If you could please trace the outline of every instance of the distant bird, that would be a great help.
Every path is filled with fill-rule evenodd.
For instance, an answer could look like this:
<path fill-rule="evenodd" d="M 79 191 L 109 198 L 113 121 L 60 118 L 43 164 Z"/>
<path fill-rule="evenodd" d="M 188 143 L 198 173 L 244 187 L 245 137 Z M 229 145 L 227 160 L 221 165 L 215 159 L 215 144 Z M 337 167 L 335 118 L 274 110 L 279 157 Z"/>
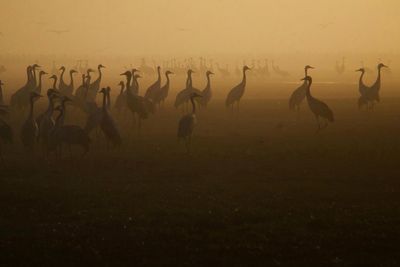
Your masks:
<path fill-rule="evenodd" d="M 102 73 L 101 69 L 105 68 L 106 67 L 101 64 L 99 64 L 97 68 L 98 72 L 98 77 L 94 82 L 90 84 L 87 94 L 87 100 L 90 101 L 95 101 L 97 94 L 100 89 L 101 82 L 102 78 Z"/>
<path fill-rule="evenodd" d="M 174 74 L 174 73 L 168 70 L 168 71 L 165 72 L 166 80 L 166 81 L 165 85 L 160 88 L 160 92 L 159 93 L 156 97 L 156 103 L 154 104 L 159 104 L 160 106 L 161 102 L 163 105 L 165 100 L 168 96 L 170 87 L 170 80 L 169 75 Z"/>
<path fill-rule="evenodd" d="M 310 109 L 315 116 L 317 121 L 318 127 L 317 132 L 322 129 L 326 128 L 328 125 L 328 121 L 330 122 L 334 122 L 334 116 L 332 111 L 328 106 L 328 105 L 312 96 L 310 90 L 312 83 L 312 79 L 310 76 L 307 76 L 301 80 L 306 80 L 308 84 L 306 94 L 308 104 Z M 324 125 L 321 126 L 320 118 L 324 119 Z"/>
<path fill-rule="evenodd" d="M 35 119 L 34 118 L 34 102 L 35 98 L 41 97 L 41 95 L 35 92 L 31 92 L 30 95 L 30 110 L 28 116 L 21 129 L 21 135 L 20 135 L 22 143 L 25 149 L 29 151 L 33 151 L 34 149 L 35 142 L 38 136 L 38 126 Z"/>
<path fill-rule="evenodd" d="M 61 94 L 71 97 L 74 89 L 73 74 L 76 73 L 78 72 L 74 70 L 70 70 L 69 75 L 70 73 L 70 84 L 66 84 L 64 80 L 64 74 L 66 70 L 66 69 L 63 65 L 60 69 L 61 71 L 59 85 L 59 90 Z"/>
<path fill-rule="evenodd" d="M 145 93 L 144 97 L 153 101 L 155 101 L 155 98 L 158 93 L 159 95 L 159 93 L 161 86 L 161 68 L 159 65 L 157 68 L 157 73 L 158 77 L 156 81 L 156 82 L 149 86 Z"/>
<path fill-rule="evenodd" d="M 39 74 L 39 81 L 37 86 L 34 91 L 38 92 L 37 93 L 41 94 L 42 88 L 42 80 L 43 76 L 49 74 L 44 71 L 40 71 Z"/>
<path fill-rule="evenodd" d="M 290 76 L 290 73 L 288 71 L 282 70 L 281 71 L 280 67 L 274 64 L 274 61 L 272 61 L 272 68 L 275 73 L 276 74 L 281 77 L 284 78 L 286 78 Z"/>
<path fill-rule="evenodd" d="M 367 111 L 368 109 L 369 111 L 367 94 L 369 87 L 364 84 L 363 79 L 365 73 L 365 69 L 363 68 L 361 68 L 355 71 L 359 72 L 357 71 L 361 72 L 361 74 L 359 80 L 359 90 L 360 96 L 358 100 L 358 107 L 360 110 L 363 106 L 367 106 Z"/>
<path fill-rule="evenodd" d="M 109 97 L 111 89 L 112 88 L 108 87 L 106 88 L 102 88 L 99 92 L 103 94 L 103 102 L 102 111 L 103 113 L 102 118 L 100 123 L 100 127 L 104 134 L 107 140 L 107 141 L 111 142 L 114 146 L 118 146 L 121 145 L 122 141 L 120 133 L 118 129 L 115 121 L 109 111 L 109 106 L 107 102 L 109 102 Z"/>
<path fill-rule="evenodd" d="M 47 92 L 48 102 L 48 106 L 47 110 L 36 118 L 36 122 L 38 126 L 38 139 L 45 147 L 47 144 L 48 138 L 55 124 L 53 117 L 54 107 L 55 103 L 55 99 L 59 97 L 59 93 L 53 89 L 49 89 Z"/>
<path fill-rule="evenodd" d="M 344 73 L 345 71 L 345 59 L 343 56 L 342 61 L 340 64 L 337 60 L 336 63 L 335 68 L 337 73 L 340 75 Z"/>
<path fill-rule="evenodd" d="M 191 140 L 194 128 L 197 122 L 196 113 L 196 108 L 194 100 L 194 98 L 202 96 L 196 93 L 192 93 L 190 97 L 190 99 L 192 106 L 192 112 L 189 114 L 183 116 L 180 120 L 178 126 L 178 130 L 177 137 L 178 135 L 178 140 L 184 140 L 188 153 L 190 150 Z"/>
<path fill-rule="evenodd" d="M 53 84 L 52 89 L 58 91 L 57 83 L 58 79 L 56 75 L 52 75 L 49 79 L 52 79 L 53 80 Z"/>
<path fill-rule="evenodd" d="M 57 156 L 61 157 L 62 147 L 63 144 L 70 146 L 73 145 L 77 145 L 82 147 L 84 151 L 84 155 L 88 152 L 91 140 L 90 139 L 87 132 L 79 126 L 75 125 L 64 125 L 64 121 L 65 117 L 66 107 L 65 103 L 71 101 L 69 98 L 64 96 L 61 101 L 61 105 L 56 108 L 60 113 L 56 120 L 55 126 L 52 131 L 50 136 L 49 147 L 50 150 L 56 150 Z"/>
<path fill-rule="evenodd" d="M 367 90 L 367 95 L 366 93 L 367 98 L 370 103 L 370 109 L 373 109 L 374 105 L 374 102 L 380 102 L 380 94 L 379 96 L 381 85 L 381 72 L 382 68 L 388 68 L 388 66 L 387 66 L 382 63 L 381 63 L 377 65 L 378 73 L 377 78 L 374 84 Z"/>
<path fill-rule="evenodd" d="M 202 97 L 200 101 L 200 104 L 205 107 L 207 107 L 208 103 L 209 103 L 212 97 L 211 83 L 210 78 L 211 75 L 214 75 L 214 73 L 210 71 L 207 71 L 206 73 L 207 83 L 205 88 L 202 92 Z"/>
<path fill-rule="evenodd" d="M 0 105 L 4 105 L 4 98 L 2 85 L 3 87 L 4 83 L 0 80 Z"/>
<path fill-rule="evenodd" d="M 193 73 L 196 73 L 191 69 L 190 68 L 187 72 L 186 87 L 177 94 L 174 105 L 175 107 L 176 108 L 177 108 L 183 104 L 188 103 L 186 102 L 190 101 L 191 94 L 194 93 L 201 95 L 201 91 L 200 90 L 193 87 L 192 76 Z"/>
<path fill-rule="evenodd" d="M 40 67 L 39 65 L 35 64 L 31 66 L 28 66 L 26 70 L 27 76 L 27 80 L 25 85 L 14 93 L 11 97 L 10 105 L 13 108 L 23 109 L 29 106 L 30 100 L 30 93 L 35 90 L 37 86 L 36 79 L 36 69 Z"/>
<path fill-rule="evenodd" d="M 246 64 L 243 68 L 242 73 L 243 77 L 241 83 L 240 83 L 232 89 L 231 90 L 228 94 L 225 103 L 226 107 L 232 107 L 232 111 L 233 110 L 233 106 L 236 101 L 237 103 L 237 107 L 239 111 L 239 103 L 245 91 L 246 85 L 246 71 L 250 70 L 250 69 Z"/>
<path fill-rule="evenodd" d="M 136 124 L 135 116 L 137 113 L 138 117 L 138 132 L 140 132 L 142 120 L 147 119 L 149 115 L 152 111 L 151 109 L 151 105 L 149 102 L 149 100 L 141 96 L 137 95 L 133 93 L 130 86 L 132 78 L 134 79 L 133 80 L 132 84 L 134 84 L 138 88 L 138 84 L 137 79 L 142 77 L 136 73 L 133 78 L 132 74 L 129 70 L 125 72 L 120 75 L 126 76 L 127 80 L 126 84 L 127 86 L 126 90 L 127 94 L 126 101 L 127 99 L 127 106 L 128 108 L 131 112 L 133 116 L 134 122 Z"/>
<path fill-rule="evenodd" d="M 115 109 L 119 112 L 121 112 L 125 107 L 126 109 L 126 96 L 124 92 L 125 88 L 125 83 L 123 81 L 119 81 L 121 82 L 118 84 L 120 87 L 120 92 L 117 97 L 115 101 L 114 108 Z"/>
<path fill-rule="evenodd" d="M 13 132 L 11 126 L 4 120 L 0 117 L 0 160 L 3 161 L 2 147 L 3 143 L 8 144 L 13 143 Z M 6 106 L 2 105 L 0 105 L 0 116 L 8 114 L 8 110 Z"/>
<path fill-rule="evenodd" d="M 306 97 L 306 92 L 308 87 L 307 82 L 308 81 L 304 80 L 303 84 L 294 91 L 290 97 L 289 102 L 289 109 L 291 110 L 295 110 L 295 108 L 298 112 L 300 110 L 300 106 L 303 101 Z M 314 67 L 308 65 L 304 67 L 305 72 L 305 76 L 303 77 L 307 77 L 308 75 L 308 69 L 314 69 Z"/>

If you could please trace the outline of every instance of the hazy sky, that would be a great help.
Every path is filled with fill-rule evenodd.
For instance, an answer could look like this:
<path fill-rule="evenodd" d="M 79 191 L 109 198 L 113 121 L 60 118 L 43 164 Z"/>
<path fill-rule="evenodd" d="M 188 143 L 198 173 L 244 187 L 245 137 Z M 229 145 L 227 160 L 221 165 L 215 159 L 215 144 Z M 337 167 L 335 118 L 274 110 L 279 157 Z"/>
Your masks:
<path fill-rule="evenodd" d="M 255 53 L 266 54 L 270 53 L 301 52 L 309 53 L 316 52 L 381 52 L 397 53 L 400 46 L 400 0 L 394 0 L 230 0 L 101 0 L 21 0 L 7 1 L 3 0 L 1 5 L 0 26 L 0 51 L 15 53 L 54 53 L 77 54 L 83 53 L 150 54 L 234 53 Z M 58 35 L 49 30 L 69 30 L 70 32 Z"/>

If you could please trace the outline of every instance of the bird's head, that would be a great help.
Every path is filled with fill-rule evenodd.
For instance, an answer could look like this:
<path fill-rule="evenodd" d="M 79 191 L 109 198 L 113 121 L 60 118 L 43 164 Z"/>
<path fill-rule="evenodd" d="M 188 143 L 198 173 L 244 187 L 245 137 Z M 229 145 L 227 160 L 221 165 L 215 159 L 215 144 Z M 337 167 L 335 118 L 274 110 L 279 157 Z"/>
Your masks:
<path fill-rule="evenodd" d="M 315 68 L 309 65 L 306 65 L 305 68 L 305 70 L 312 69 L 313 69 Z"/>
<path fill-rule="evenodd" d="M 133 76 L 136 72 L 140 72 L 138 69 L 134 68 L 131 70 L 131 73 Z"/>
<path fill-rule="evenodd" d="M 157 66 L 157 70 L 160 71 L 161 69 L 161 67 L 159 66 Z"/>
<path fill-rule="evenodd" d="M 72 69 L 70 70 L 70 74 L 78 73 L 76 70 Z"/>
<path fill-rule="evenodd" d="M 246 64 L 243 68 L 243 71 L 251 70 L 251 68 L 249 68 Z"/>
<path fill-rule="evenodd" d="M 191 75 L 192 73 L 196 73 L 191 69 L 190 68 L 187 72 L 188 75 Z"/>
<path fill-rule="evenodd" d="M 92 69 L 91 68 L 87 69 L 87 74 L 89 77 L 90 73 L 96 72 Z"/>
<path fill-rule="evenodd" d="M 381 63 L 379 64 L 378 65 L 378 69 L 384 68 L 388 68 L 388 66 L 384 65 L 386 64 Z"/>
<path fill-rule="evenodd" d="M 106 67 L 101 64 L 99 64 L 98 67 L 98 69 L 104 68 Z"/>
<path fill-rule="evenodd" d="M 364 74 L 365 70 L 364 68 L 360 68 L 355 71 L 357 72 L 363 72 Z"/>
<path fill-rule="evenodd" d="M 165 74 L 167 75 L 174 74 L 174 73 L 168 70 L 167 70 Z"/>
<path fill-rule="evenodd" d="M 35 70 L 38 68 L 39 68 L 41 67 L 37 64 L 33 64 L 35 65 L 32 65 L 32 69 Z"/>
<path fill-rule="evenodd" d="M 124 82 L 122 81 L 121 81 L 117 84 L 120 86 L 124 86 Z"/>
<path fill-rule="evenodd" d="M 133 74 L 129 71 L 126 71 L 126 72 L 119 74 L 122 76 L 131 77 L 132 75 Z"/>
<path fill-rule="evenodd" d="M 58 69 L 61 71 L 65 71 L 66 68 L 63 66 L 62 66 Z"/>
<path fill-rule="evenodd" d="M 214 75 L 214 73 L 210 71 L 207 71 L 206 74 L 208 77 L 210 75 Z"/>
<path fill-rule="evenodd" d="M 105 94 L 106 92 L 106 88 L 102 88 L 97 92 L 99 93 L 101 93 Z"/>
<path fill-rule="evenodd" d="M 48 73 L 42 70 L 42 71 L 39 72 L 39 75 L 47 75 Z"/>

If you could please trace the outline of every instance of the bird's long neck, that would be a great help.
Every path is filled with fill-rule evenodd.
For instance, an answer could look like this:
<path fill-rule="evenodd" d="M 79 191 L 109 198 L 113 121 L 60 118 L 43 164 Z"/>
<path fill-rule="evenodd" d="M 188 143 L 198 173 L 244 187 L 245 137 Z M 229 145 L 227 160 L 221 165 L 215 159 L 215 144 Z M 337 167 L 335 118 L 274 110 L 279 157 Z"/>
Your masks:
<path fill-rule="evenodd" d="M 243 76 L 242 83 L 244 85 L 246 85 L 246 71 L 244 68 L 243 72 Z"/>
<path fill-rule="evenodd" d="M 33 82 L 36 87 L 37 84 L 37 79 L 36 70 L 37 69 L 33 68 Z"/>
<path fill-rule="evenodd" d="M 101 67 L 98 67 L 98 69 L 99 75 L 98 80 L 101 80 L 102 76 L 102 74 Z"/>
<path fill-rule="evenodd" d="M 374 83 L 379 84 L 380 84 L 381 80 L 381 69 L 379 66 L 378 70 L 378 74 L 376 82 Z"/>
<path fill-rule="evenodd" d="M 191 97 L 190 99 L 192 106 L 192 114 L 195 114 L 196 110 L 195 102 L 194 101 L 194 97 Z"/>
<path fill-rule="evenodd" d="M 62 69 L 62 71 L 60 75 L 60 82 L 63 82 L 63 77 L 65 70 L 66 69 Z"/>
<path fill-rule="evenodd" d="M 359 79 L 359 84 L 362 84 L 363 82 L 363 77 L 365 73 L 365 71 L 362 71 Z"/>
<path fill-rule="evenodd" d="M 37 90 L 40 94 L 41 91 L 42 85 L 42 78 L 44 74 L 40 73 L 42 74 L 39 74 L 39 83 L 37 89 Z"/>
<path fill-rule="evenodd" d="M 161 75 L 160 68 L 157 69 L 158 73 L 158 77 L 157 82 L 160 83 L 161 81 Z"/>
<path fill-rule="evenodd" d="M 125 84 L 123 83 L 121 83 L 120 95 L 122 95 L 125 88 Z"/>
<path fill-rule="evenodd" d="M 307 77 L 308 75 L 308 68 L 305 68 L 305 76 L 303 77 Z"/>
<path fill-rule="evenodd" d="M 310 90 L 312 83 L 312 81 L 311 78 L 308 82 L 307 91 L 306 89 L 306 94 L 307 98 L 312 98 L 311 91 Z"/>
<path fill-rule="evenodd" d="M 70 85 L 73 89 L 74 85 L 73 76 L 73 72 L 70 72 Z"/>
<path fill-rule="evenodd" d="M 57 90 L 56 89 L 57 81 L 57 77 L 55 77 L 54 80 L 53 85 L 53 89 Z"/>
<path fill-rule="evenodd" d="M 32 78 L 31 75 L 31 71 L 29 67 L 27 70 L 27 74 L 26 72 L 27 76 L 27 84 L 31 82 Z"/>
<path fill-rule="evenodd" d="M 168 88 L 170 83 L 169 74 L 166 74 L 166 85 Z"/>
<path fill-rule="evenodd" d="M 206 89 L 210 89 L 211 85 L 210 78 L 210 74 L 207 74 L 207 82 Z"/>
<path fill-rule="evenodd" d="M 192 88 L 192 79 L 191 74 L 188 74 L 187 80 L 186 83 L 186 88 Z"/>

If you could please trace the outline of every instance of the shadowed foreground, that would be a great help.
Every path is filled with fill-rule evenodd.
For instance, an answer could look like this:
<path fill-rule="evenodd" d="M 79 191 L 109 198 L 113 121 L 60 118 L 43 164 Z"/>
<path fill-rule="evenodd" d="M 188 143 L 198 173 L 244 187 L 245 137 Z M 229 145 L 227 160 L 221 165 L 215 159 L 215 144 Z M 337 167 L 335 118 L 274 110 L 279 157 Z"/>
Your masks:
<path fill-rule="evenodd" d="M 379 105 L 375 114 L 366 115 L 356 110 L 354 100 L 330 100 L 337 113 L 337 121 L 320 134 L 315 136 L 315 122 L 304 105 L 300 120 L 296 122 L 295 115 L 286 111 L 286 101 L 246 101 L 239 119 L 232 119 L 215 105 L 206 112 L 200 113 L 191 155 L 187 155 L 183 146 L 177 147 L 175 132 L 178 112 L 170 110 L 157 115 L 164 124 L 153 126 L 149 120 L 142 136 L 129 139 L 122 149 L 107 152 L 103 143 L 97 144 L 85 159 L 71 158 L 67 152 L 60 162 L 25 158 L 17 149 L 9 148 L 3 152 L 7 160 L 0 168 L 0 265 L 19 265 L 150 265 L 287 266 L 397 266 L 400 261 L 398 250 L 400 238 L 400 172 L 399 168 L 400 136 L 398 100 L 385 99 L 385 104 Z M 279 111 L 280 119 L 274 116 Z"/>

